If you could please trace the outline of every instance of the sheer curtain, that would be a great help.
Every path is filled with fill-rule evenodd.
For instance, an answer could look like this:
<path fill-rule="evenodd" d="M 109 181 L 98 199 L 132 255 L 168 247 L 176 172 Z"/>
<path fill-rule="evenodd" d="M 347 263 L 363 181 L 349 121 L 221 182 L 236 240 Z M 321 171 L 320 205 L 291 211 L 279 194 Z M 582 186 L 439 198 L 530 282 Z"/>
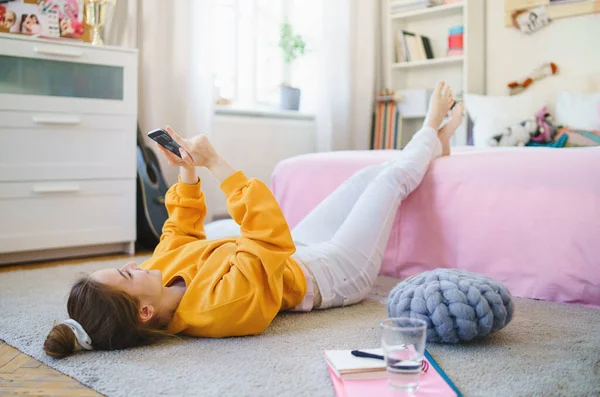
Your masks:
<path fill-rule="evenodd" d="M 211 33 L 212 35 L 211 0 L 117 0 L 112 20 L 105 30 L 105 44 L 120 45 L 139 50 L 139 77 L 138 118 L 143 133 L 170 124 L 181 136 L 188 137 L 201 133 L 211 134 L 214 110 L 213 89 L 213 70 L 211 52 Z M 169 166 L 158 152 L 163 172 L 169 184 L 177 182 L 178 168 Z M 203 184 L 206 190 L 214 189 L 216 184 L 212 177 L 203 176 Z"/>
<path fill-rule="evenodd" d="M 106 30 L 107 43 L 139 48 L 140 54 L 140 85 L 139 108 L 140 123 L 144 131 L 170 123 L 177 131 L 189 136 L 202 132 L 210 134 L 214 110 L 212 101 L 213 69 L 210 53 L 210 36 L 219 33 L 211 25 L 211 0 L 117 0 L 115 16 Z M 319 19 L 315 30 L 311 24 L 304 29 L 313 43 L 314 53 L 298 64 L 297 83 L 304 87 L 303 97 L 311 103 L 305 110 L 317 113 L 317 147 L 319 151 L 369 148 L 371 132 L 372 106 L 375 92 L 380 89 L 379 53 L 380 33 L 380 0 L 351 0 L 303 1 L 290 0 L 298 19 L 311 19 L 301 15 L 308 13 Z M 170 182 L 175 181 L 176 171 L 163 166 Z"/>
<path fill-rule="evenodd" d="M 380 0 L 328 0 L 321 2 L 322 16 L 319 80 L 319 104 L 317 108 L 317 147 L 319 151 L 359 149 L 366 149 L 370 148 L 372 111 L 375 92 L 380 88 L 379 54 L 380 32 Z"/>

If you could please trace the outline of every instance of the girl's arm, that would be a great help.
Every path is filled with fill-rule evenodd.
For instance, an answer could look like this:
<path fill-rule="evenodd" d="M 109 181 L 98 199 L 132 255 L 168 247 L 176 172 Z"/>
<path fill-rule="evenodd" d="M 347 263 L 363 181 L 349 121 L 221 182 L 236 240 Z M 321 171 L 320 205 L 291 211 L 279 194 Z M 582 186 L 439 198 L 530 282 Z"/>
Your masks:
<path fill-rule="evenodd" d="M 163 227 L 160 242 L 154 252 L 155 254 L 169 251 L 177 248 L 187 243 L 205 239 L 204 220 L 207 212 L 204 195 L 201 188 L 201 182 L 198 177 L 194 167 L 181 167 L 178 183 L 172 186 L 166 194 L 165 203 L 169 216 Z"/>
<path fill-rule="evenodd" d="M 187 167 L 181 166 L 180 169 L 179 177 L 180 179 L 183 183 L 192 185 L 197 183 L 198 182 L 198 178 L 195 167 Z"/>
<path fill-rule="evenodd" d="M 262 332 L 272 321 L 281 308 L 284 291 L 284 273 L 288 259 L 295 251 L 295 246 L 286 220 L 275 198 L 267 186 L 259 180 L 247 178 L 242 171 L 236 171 L 223 180 L 220 187 L 227 197 L 227 205 L 230 215 L 240 226 L 241 236 L 237 238 L 234 252 L 220 264 L 199 267 L 191 287 L 198 291 L 198 300 L 193 303 L 193 307 L 183 307 L 184 310 L 193 310 L 208 316 L 218 316 L 220 320 L 208 323 L 195 330 L 201 335 L 215 337 L 255 334 Z M 230 168 L 225 165 L 211 169 L 217 178 L 229 172 Z M 231 324 L 231 327 L 223 327 L 222 323 Z"/>
<path fill-rule="evenodd" d="M 158 144 L 157 146 L 167 159 L 170 165 L 180 166 L 179 182 L 168 190 L 165 201 L 169 216 L 163 227 L 160 243 L 155 250 L 155 253 L 165 252 L 177 248 L 186 243 L 206 238 L 203 222 L 207 212 L 204 195 L 201 189 L 201 184 L 196 172 L 196 166 L 203 166 L 209 169 L 217 179 L 221 183 L 235 172 L 232 166 L 218 154 L 206 136 L 199 135 L 189 140 L 182 138 L 169 127 L 165 130 L 181 147 L 181 159 Z"/>

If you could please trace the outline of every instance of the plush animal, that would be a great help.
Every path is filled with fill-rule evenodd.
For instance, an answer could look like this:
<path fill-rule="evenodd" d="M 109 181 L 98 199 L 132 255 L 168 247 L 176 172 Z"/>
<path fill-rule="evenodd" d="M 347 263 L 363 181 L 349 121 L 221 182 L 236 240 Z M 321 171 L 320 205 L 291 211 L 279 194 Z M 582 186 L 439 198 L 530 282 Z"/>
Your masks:
<path fill-rule="evenodd" d="M 545 106 L 536 114 L 536 121 L 538 128 L 538 132 L 531 136 L 531 140 L 535 142 L 542 143 L 547 143 L 552 142 L 557 130 L 557 128 L 554 124 L 552 117 Z"/>
<path fill-rule="evenodd" d="M 522 81 L 513 81 L 508 84 L 509 92 L 510 95 L 515 95 L 520 93 L 523 91 L 536 81 L 538 81 L 546 77 L 554 75 L 558 73 L 558 67 L 555 63 L 551 62 L 542 65 L 534 70 L 531 74 Z"/>
<path fill-rule="evenodd" d="M 520 123 L 504 129 L 500 134 L 496 135 L 489 139 L 488 144 L 490 146 L 525 146 L 530 140 L 532 135 L 536 134 L 538 130 L 538 126 L 534 118 L 530 118 Z"/>

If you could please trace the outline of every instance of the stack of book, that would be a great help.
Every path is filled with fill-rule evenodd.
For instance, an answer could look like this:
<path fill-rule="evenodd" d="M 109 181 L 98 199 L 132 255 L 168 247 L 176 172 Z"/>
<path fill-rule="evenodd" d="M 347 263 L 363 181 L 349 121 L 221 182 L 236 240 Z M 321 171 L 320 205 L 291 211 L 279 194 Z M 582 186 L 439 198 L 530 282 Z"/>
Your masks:
<path fill-rule="evenodd" d="M 424 8 L 436 5 L 433 0 L 397 0 L 391 2 L 390 6 L 390 10 L 392 14 L 400 13 L 415 10 Z"/>
<path fill-rule="evenodd" d="M 463 44 L 464 28 L 461 24 L 460 26 L 454 26 L 449 29 L 448 44 L 448 49 L 447 56 L 457 56 L 463 54 Z"/>
<path fill-rule="evenodd" d="M 402 121 L 398 109 L 394 90 L 384 89 L 380 93 L 373 118 L 372 126 L 371 149 L 402 149 Z"/>
<path fill-rule="evenodd" d="M 385 361 L 372 358 L 354 357 L 350 350 L 325 350 L 325 359 L 335 392 L 338 397 L 362 397 L 366 396 L 391 397 L 405 394 L 392 390 L 389 386 Z M 461 392 L 426 349 L 425 351 L 426 370 L 419 375 L 419 391 L 413 395 L 420 396 L 453 397 L 463 397 Z M 362 351 L 377 355 L 383 356 L 383 349 L 370 349 Z"/>
<path fill-rule="evenodd" d="M 429 59 L 433 59 L 434 56 L 429 38 L 425 36 L 418 35 L 414 33 L 405 31 L 398 31 L 395 42 L 396 46 L 396 56 L 397 62 L 408 62 Z"/>
<path fill-rule="evenodd" d="M 375 379 L 386 378 L 388 377 L 386 362 L 383 360 L 365 358 L 352 355 L 350 350 L 325 350 L 325 359 L 328 366 L 332 369 L 336 376 L 343 380 Z M 382 355 L 383 353 L 382 349 L 363 349 L 362 351 L 368 353 Z"/>

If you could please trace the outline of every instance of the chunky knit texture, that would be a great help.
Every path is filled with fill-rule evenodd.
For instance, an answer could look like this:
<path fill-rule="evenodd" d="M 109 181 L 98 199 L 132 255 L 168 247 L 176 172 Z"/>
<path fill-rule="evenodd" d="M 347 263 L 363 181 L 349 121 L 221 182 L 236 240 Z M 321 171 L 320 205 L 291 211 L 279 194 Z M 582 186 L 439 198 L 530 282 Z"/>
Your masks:
<path fill-rule="evenodd" d="M 432 271 L 425 272 L 401 282 L 390 292 L 388 302 L 388 312 L 391 317 L 409 317 L 422 319 L 428 323 L 427 342 L 455 343 L 485 336 L 504 327 L 511 321 L 514 309 L 510 293 L 506 287 L 489 277 L 458 269 L 437 269 Z"/>

